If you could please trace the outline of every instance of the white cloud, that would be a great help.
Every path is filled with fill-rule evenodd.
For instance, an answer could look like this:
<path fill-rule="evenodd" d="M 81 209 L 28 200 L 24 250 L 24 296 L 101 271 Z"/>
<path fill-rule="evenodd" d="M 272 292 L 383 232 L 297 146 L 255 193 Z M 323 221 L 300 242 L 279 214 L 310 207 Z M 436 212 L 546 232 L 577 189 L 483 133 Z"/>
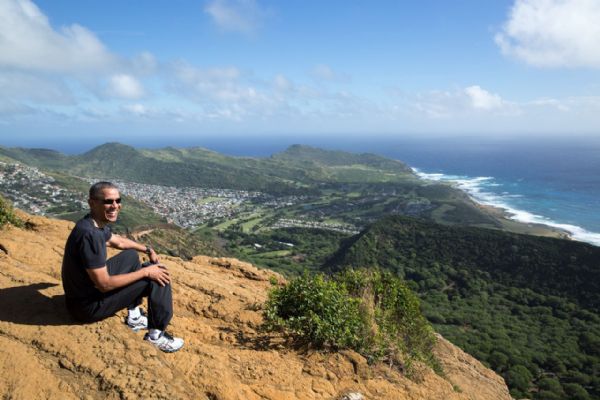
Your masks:
<path fill-rule="evenodd" d="M 12 101 L 4 101 L 0 99 L 0 117 L 13 117 L 23 115 L 35 114 L 37 111 L 31 107 L 23 104 L 19 104 Z"/>
<path fill-rule="evenodd" d="M 294 89 L 294 87 L 291 81 L 287 79 L 284 75 L 280 74 L 279 74 L 274 78 L 273 83 L 273 85 L 276 91 L 283 92 L 287 92 Z"/>
<path fill-rule="evenodd" d="M 418 112 L 422 113 L 431 118 L 447 118 L 455 115 L 466 108 L 465 96 L 459 92 L 439 91 L 436 90 L 425 93 L 417 94 L 415 99 L 408 99 L 407 103 Z M 405 107 L 398 107 L 399 110 L 403 110 Z"/>
<path fill-rule="evenodd" d="M 0 97 L 9 96 L 16 100 L 53 105 L 73 104 L 88 98 L 90 94 L 102 101 L 112 97 L 124 99 L 137 99 L 146 94 L 143 85 L 135 76 L 150 76 L 158 71 L 158 63 L 151 53 L 143 52 L 128 60 L 120 58 L 111 53 L 93 33 L 77 24 L 55 29 L 47 17 L 31 0 L 0 0 Z"/>
<path fill-rule="evenodd" d="M 107 92 L 110 96 L 127 99 L 136 99 L 142 97 L 144 94 L 144 89 L 140 82 L 134 77 L 130 75 L 124 74 L 117 74 L 110 77 Z"/>
<path fill-rule="evenodd" d="M 314 79 L 319 82 L 341 82 L 345 83 L 351 80 L 349 76 L 346 74 L 336 71 L 329 66 L 324 64 L 320 64 L 313 67 L 311 74 Z"/>
<path fill-rule="evenodd" d="M 477 114 L 484 115 L 516 115 L 521 112 L 518 104 L 504 100 L 497 94 L 491 93 L 477 85 L 474 85 L 460 89 L 456 89 L 451 91 L 443 91 L 437 90 L 424 93 L 420 93 L 415 96 L 407 95 L 402 95 L 409 108 L 414 109 L 430 118 L 450 118 L 472 116 Z"/>
<path fill-rule="evenodd" d="M 132 104 L 124 105 L 123 108 L 126 112 L 128 112 L 137 116 L 144 116 L 148 114 L 148 110 L 144 105 L 137 103 L 136 104 Z"/>
<path fill-rule="evenodd" d="M 234 67 L 216 68 L 209 68 L 203 69 L 183 62 L 179 62 L 171 66 L 168 76 L 172 78 L 171 84 L 167 87 L 174 96 L 187 98 L 195 103 L 202 106 L 205 116 L 216 119 L 221 118 L 238 121 L 253 117 L 259 118 L 274 113 L 284 99 L 283 92 L 276 90 L 277 81 L 284 86 L 284 78 L 269 82 L 258 80 L 250 76 L 243 75 L 241 71 Z"/>
<path fill-rule="evenodd" d="M 556 99 L 548 98 L 539 98 L 541 99 L 536 99 L 527 103 L 528 106 L 539 107 L 546 107 L 553 108 L 562 112 L 566 112 L 571 110 L 569 106 L 562 101 Z"/>
<path fill-rule="evenodd" d="M 70 90 L 62 81 L 58 80 L 48 79 L 47 77 L 25 72 L 13 71 L 0 72 L 0 99 L 4 98 L 12 100 L 60 105 L 69 105 L 74 103 L 74 99 Z"/>
<path fill-rule="evenodd" d="M 312 72 L 314 77 L 321 80 L 333 80 L 336 76 L 336 75 L 332 69 L 328 66 L 323 64 L 321 64 L 314 67 Z"/>
<path fill-rule="evenodd" d="M 502 30 L 495 35 L 495 40 L 504 54 L 515 57 L 531 65 L 545 67 L 600 67 L 600 1 L 596 0 L 516 0 L 511 10 L 509 17 Z"/>
<path fill-rule="evenodd" d="M 60 32 L 53 29 L 47 18 L 34 3 L 29 0 L 1 0 L 0 5 L 0 66 L 37 71 L 70 72 L 77 71 L 102 70 L 114 64 L 116 60 L 92 32 L 81 26 L 76 24 L 66 27 L 62 27 Z"/>
<path fill-rule="evenodd" d="M 158 68 L 158 62 L 153 54 L 149 52 L 142 52 L 134 57 L 131 62 L 132 69 L 138 74 L 146 75 L 150 75 L 156 72 Z"/>
<path fill-rule="evenodd" d="M 489 110 L 498 109 L 503 107 L 504 103 L 500 96 L 496 94 L 493 94 L 483 89 L 477 85 L 473 85 L 475 86 L 470 86 L 464 89 L 464 93 L 466 94 L 470 101 L 472 107 L 476 109 L 485 110 Z"/>
<path fill-rule="evenodd" d="M 242 82 L 241 77 L 241 73 L 236 67 L 214 68 L 203 69 L 184 63 L 179 63 L 173 66 L 172 76 L 176 79 L 175 90 L 177 94 L 188 96 L 199 102 L 213 101 L 222 102 L 244 102 L 248 101 L 252 102 L 258 96 L 258 90 L 251 86 Z"/>
<path fill-rule="evenodd" d="M 263 80 L 247 74 L 234 67 L 203 69 L 183 62 L 171 66 L 168 76 L 172 77 L 173 81 L 169 88 L 172 94 L 179 97 L 186 97 L 202 107 L 205 116 L 214 120 L 223 119 L 238 121 L 265 121 L 271 119 L 277 119 L 288 122 L 299 118 L 303 119 L 307 117 L 330 121 L 339 118 L 353 118 L 372 112 L 373 108 L 368 101 L 347 92 L 333 92 L 309 85 L 297 84 L 282 74 L 275 75 L 271 80 Z"/>
<path fill-rule="evenodd" d="M 253 0 L 212 0 L 205 8 L 205 12 L 209 14 L 217 26 L 224 31 L 235 32 L 251 35 L 255 33 L 268 13 L 264 10 Z"/>

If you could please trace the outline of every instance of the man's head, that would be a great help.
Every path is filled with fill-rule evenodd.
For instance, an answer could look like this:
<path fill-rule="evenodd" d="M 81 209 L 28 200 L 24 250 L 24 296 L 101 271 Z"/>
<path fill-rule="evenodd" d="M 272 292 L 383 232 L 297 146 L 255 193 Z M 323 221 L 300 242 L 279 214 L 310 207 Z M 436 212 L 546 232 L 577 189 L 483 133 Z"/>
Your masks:
<path fill-rule="evenodd" d="M 98 182 L 90 187 L 88 203 L 90 207 L 91 216 L 101 228 L 108 223 L 116 222 L 121 206 L 121 199 L 117 186 L 110 182 Z"/>

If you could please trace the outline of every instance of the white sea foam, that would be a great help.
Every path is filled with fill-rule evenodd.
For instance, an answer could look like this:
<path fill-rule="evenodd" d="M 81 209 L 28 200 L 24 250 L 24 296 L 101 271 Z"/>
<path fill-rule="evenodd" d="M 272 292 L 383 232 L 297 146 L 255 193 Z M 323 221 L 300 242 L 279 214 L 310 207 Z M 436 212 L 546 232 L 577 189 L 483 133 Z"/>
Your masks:
<path fill-rule="evenodd" d="M 532 224 L 541 224 L 562 230 L 568 233 L 572 239 L 600 246 L 600 233 L 591 232 L 581 227 L 575 225 L 556 222 L 546 217 L 523 210 L 517 209 L 509 204 L 510 198 L 518 198 L 523 196 L 519 194 L 513 194 L 506 192 L 499 194 L 493 193 L 485 190 L 486 187 L 498 187 L 502 184 L 495 182 L 493 177 L 472 177 L 453 175 L 447 175 L 439 173 L 426 173 L 414 167 L 413 170 L 420 178 L 432 181 L 447 182 L 469 194 L 478 203 L 503 209 L 511 219 L 525 223 Z"/>

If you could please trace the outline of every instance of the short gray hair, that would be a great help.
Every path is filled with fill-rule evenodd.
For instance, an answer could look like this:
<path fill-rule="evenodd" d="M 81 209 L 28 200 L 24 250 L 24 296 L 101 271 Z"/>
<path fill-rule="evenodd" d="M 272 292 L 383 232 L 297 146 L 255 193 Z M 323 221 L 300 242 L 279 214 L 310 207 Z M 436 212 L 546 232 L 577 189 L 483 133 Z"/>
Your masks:
<path fill-rule="evenodd" d="M 102 190 L 110 188 L 119 190 L 118 189 L 118 187 L 114 184 L 110 182 L 106 181 L 101 181 L 92 185 L 89 190 L 89 198 L 92 199 L 98 199 L 98 197 L 102 195 Z"/>

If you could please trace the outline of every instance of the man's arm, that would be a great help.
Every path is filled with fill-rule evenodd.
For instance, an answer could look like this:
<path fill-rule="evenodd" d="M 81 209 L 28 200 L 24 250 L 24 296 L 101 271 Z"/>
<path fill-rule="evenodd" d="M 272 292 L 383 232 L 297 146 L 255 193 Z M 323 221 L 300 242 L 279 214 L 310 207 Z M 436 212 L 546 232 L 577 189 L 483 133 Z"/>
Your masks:
<path fill-rule="evenodd" d="M 150 253 L 146 253 L 147 246 L 127 238 L 116 234 L 112 234 L 110 239 L 108 240 L 107 245 L 113 248 L 119 249 L 121 250 L 132 249 L 148 254 L 149 258 L 152 263 L 158 263 L 159 259 L 154 249 L 150 248 Z"/>
<path fill-rule="evenodd" d="M 108 270 L 106 266 L 100 268 L 86 269 L 87 273 L 97 289 L 103 293 L 122 287 L 126 286 L 141 279 L 148 278 L 158 282 L 162 287 L 170 283 L 170 278 L 168 270 L 163 265 L 155 264 L 130 273 L 114 275 L 109 275 Z"/>

